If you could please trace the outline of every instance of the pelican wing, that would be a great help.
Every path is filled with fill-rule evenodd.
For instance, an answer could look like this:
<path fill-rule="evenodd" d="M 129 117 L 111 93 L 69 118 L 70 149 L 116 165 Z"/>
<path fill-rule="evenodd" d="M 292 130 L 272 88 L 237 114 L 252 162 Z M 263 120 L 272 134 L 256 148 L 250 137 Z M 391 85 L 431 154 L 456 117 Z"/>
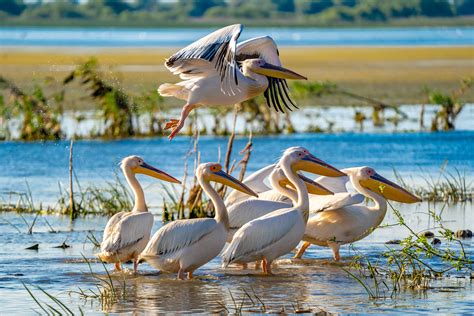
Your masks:
<path fill-rule="evenodd" d="M 223 262 L 226 265 L 239 260 L 240 258 L 258 253 L 282 238 L 291 230 L 297 220 L 297 216 L 302 216 L 297 212 L 293 211 L 293 209 L 285 209 L 276 211 L 264 216 L 251 221 L 240 228 L 235 234 L 229 246 L 223 254 Z"/>
<path fill-rule="evenodd" d="M 106 225 L 105 230 L 104 228 L 103 239 L 101 240 L 105 241 L 115 230 L 117 225 L 124 216 L 131 213 L 124 211 L 117 213 L 110 218 Z"/>
<path fill-rule="evenodd" d="M 334 177 L 321 176 L 321 177 L 316 178 L 314 181 L 330 190 L 335 193 L 344 192 L 348 192 L 346 185 L 350 180 L 348 176 Z M 343 171 L 344 173 L 344 170 L 340 170 Z"/>
<path fill-rule="evenodd" d="M 174 221 L 160 228 L 154 235 L 143 252 L 143 256 L 152 255 L 167 255 L 180 250 L 189 246 L 200 240 L 212 231 L 216 226 L 216 221 L 211 218 L 206 218 L 204 219 L 200 219 L 182 220 Z"/>
<path fill-rule="evenodd" d="M 220 76 L 222 83 L 232 75 L 237 85 L 237 67 L 235 59 L 235 55 L 237 40 L 243 28 L 242 24 L 235 24 L 220 29 L 206 36 L 182 49 L 167 59 L 165 65 L 171 72 L 185 75 L 201 74 L 206 71 L 210 71 L 209 65 L 212 65 Z M 202 62 L 196 62 L 196 60 L 202 60 Z"/>
<path fill-rule="evenodd" d="M 242 61 L 247 59 L 258 58 L 263 59 L 268 63 L 278 66 L 281 66 L 281 62 L 279 56 L 279 52 L 275 42 L 270 36 L 263 36 L 247 40 L 238 44 L 236 51 L 236 61 Z M 288 85 L 285 79 L 267 77 L 269 83 L 267 89 L 265 90 L 264 95 L 268 107 L 272 107 L 278 112 L 284 112 L 284 108 L 282 107 L 281 102 L 288 110 L 292 111 L 291 104 L 294 108 L 298 108 L 294 102 L 290 98 Z"/>
<path fill-rule="evenodd" d="M 102 242 L 101 249 L 104 252 L 114 252 L 136 243 L 150 234 L 153 224 L 153 216 L 150 212 L 137 213 L 139 214 L 127 213 L 131 215 L 120 216 L 122 217 L 114 226 L 109 228 L 110 233 L 107 236 Z"/>
<path fill-rule="evenodd" d="M 346 192 L 340 192 L 333 195 L 320 196 L 320 195 L 309 195 L 310 207 L 310 212 L 315 213 L 324 211 L 335 210 L 339 209 L 346 206 L 352 205 L 359 204 L 363 202 L 365 198 L 362 194 L 353 192 L 352 193 Z"/>
<path fill-rule="evenodd" d="M 276 210 L 288 208 L 292 206 L 286 203 L 267 200 L 255 199 L 249 199 L 233 205 L 228 208 L 229 224 L 231 229 L 237 229 L 249 222 L 260 217 L 268 214 Z"/>
<path fill-rule="evenodd" d="M 243 183 L 255 192 L 259 194 L 260 193 L 270 190 L 270 188 L 264 182 L 265 178 L 267 178 L 273 170 L 276 164 L 272 164 L 258 170 L 243 180 Z M 233 190 L 228 196 L 225 201 L 225 204 L 228 206 L 238 202 L 244 198 L 248 198 L 248 195 L 237 190 Z"/>

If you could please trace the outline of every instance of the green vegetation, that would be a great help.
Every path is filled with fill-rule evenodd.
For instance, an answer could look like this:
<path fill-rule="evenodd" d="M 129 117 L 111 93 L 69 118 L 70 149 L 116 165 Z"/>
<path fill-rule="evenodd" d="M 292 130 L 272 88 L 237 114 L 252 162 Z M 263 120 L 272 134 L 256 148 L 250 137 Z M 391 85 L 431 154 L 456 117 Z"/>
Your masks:
<path fill-rule="evenodd" d="M 142 26 L 146 27 L 159 26 L 219 25 L 237 22 L 243 22 L 250 25 L 275 26 L 281 25 L 290 26 L 337 26 L 383 24 L 403 24 L 420 25 L 432 23 L 442 24 L 451 23 L 473 25 L 469 16 L 474 14 L 474 0 L 405 0 L 395 1 L 373 0 L 205 0 L 186 0 L 164 1 L 138 0 L 133 1 L 117 0 L 97 0 L 84 2 L 71 0 L 41 1 L 4 0 L 0 4 L 0 17 L 5 25 L 74 25 L 89 26 L 93 25 L 118 26 Z"/>
<path fill-rule="evenodd" d="M 400 246 L 394 247 L 388 247 L 387 251 L 381 253 L 379 258 L 371 259 L 360 253 L 354 257 L 350 265 L 350 269 L 343 268 L 349 275 L 362 285 L 371 299 L 395 298 L 402 290 L 425 291 L 432 289 L 430 282 L 434 280 L 449 277 L 448 273 L 454 271 L 470 274 L 473 270 L 474 261 L 468 257 L 465 251 L 463 241 L 454 238 L 454 232 L 444 226 L 441 216 L 444 206 L 438 214 L 434 211 L 428 211 L 438 231 L 437 237 L 443 240 L 446 246 L 439 247 L 426 236 L 415 231 L 407 223 L 399 211 L 389 204 L 397 219 L 397 223 L 389 226 L 397 225 L 406 229 L 408 236 L 400 242 Z M 433 258 L 440 260 L 440 265 L 433 265 L 427 261 Z"/>

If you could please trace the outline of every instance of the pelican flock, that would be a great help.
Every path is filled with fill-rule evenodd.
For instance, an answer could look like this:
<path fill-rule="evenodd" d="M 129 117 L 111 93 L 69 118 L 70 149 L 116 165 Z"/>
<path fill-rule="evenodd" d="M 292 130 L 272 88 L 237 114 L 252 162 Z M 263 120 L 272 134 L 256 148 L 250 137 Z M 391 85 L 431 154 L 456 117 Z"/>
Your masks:
<path fill-rule="evenodd" d="M 177 179 L 149 165 L 140 156 L 128 156 L 121 161 L 121 169 L 135 197 L 133 210 L 119 212 L 109 220 L 105 228 L 101 245 L 101 252 L 97 254 L 101 261 L 115 264 L 116 270 L 121 270 L 121 263 L 133 261 L 135 274 L 139 263 L 144 262 L 163 272 L 177 273 L 177 279 L 192 278 L 195 271 L 220 255 L 224 269 L 234 263 L 245 265 L 249 262 L 260 262 L 263 274 L 272 275 L 272 262 L 283 256 L 287 256 L 303 242 L 294 258 L 299 260 L 311 244 L 331 248 L 336 261 L 340 260 L 339 246 L 363 239 L 375 230 L 382 222 L 387 211 L 387 200 L 408 203 L 421 202 L 419 198 L 393 182 L 385 178 L 369 167 L 338 169 L 316 157 L 307 148 L 296 146 L 285 150 L 276 164 L 267 165 L 241 181 L 224 172 L 219 163 L 201 163 L 195 170 L 196 179 L 214 207 L 215 214 L 213 218 L 178 220 L 164 225 L 150 238 L 154 220 L 145 203 L 144 193 L 135 174 L 143 174 L 172 183 L 181 183 Z M 289 96 L 286 79 L 307 79 L 302 76 L 281 66 L 277 44 L 268 36 L 253 38 L 237 44 L 243 25 L 236 24 L 218 30 L 180 50 L 169 58 L 165 64 L 170 71 L 185 80 L 175 84 L 162 84 L 158 90 L 161 95 L 179 98 L 186 102 L 179 119 L 168 122 L 165 128 L 171 128 L 170 140 L 179 132 L 190 112 L 198 106 L 228 105 L 242 102 L 263 93 L 268 106 L 278 111 L 295 107 Z M 234 189 L 224 198 L 210 183 L 216 182 Z M 306 172 L 318 175 L 313 180 L 301 173 Z M 349 184 L 355 191 L 349 191 Z M 364 202 L 370 200 L 370 206 Z"/>

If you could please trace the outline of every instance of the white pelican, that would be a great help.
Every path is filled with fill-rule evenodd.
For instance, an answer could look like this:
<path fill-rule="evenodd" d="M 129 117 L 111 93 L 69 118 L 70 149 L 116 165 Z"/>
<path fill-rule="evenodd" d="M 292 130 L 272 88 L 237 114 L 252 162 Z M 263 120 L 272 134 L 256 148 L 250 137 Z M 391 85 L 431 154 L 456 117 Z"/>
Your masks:
<path fill-rule="evenodd" d="M 250 221 L 265 215 L 279 209 L 288 208 L 297 204 L 298 198 L 294 185 L 289 181 L 281 167 L 278 165 L 273 168 L 273 170 L 269 177 L 273 190 L 268 190 L 260 194 L 258 198 L 251 198 L 234 204 L 228 207 L 229 220 L 230 228 L 227 241 L 231 242 L 235 232 L 245 224 Z M 304 182 L 309 193 L 320 195 L 327 195 L 334 194 L 330 190 L 308 178 L 300 174 L 298 175 Z"/>
<path fill-rule="evenodd" d="M 265 274 L 271 274 L 271 264 L 273 260 L 293 250 L 298 244 L 304 234 L 306 224 L 309 214 L 309 201 L 307 188 L 303 180 L 297 175 L 297 171 L 300 170 L 320 174 L 325 174 L 331 176 L 341 176 L 345 174 L 315 157 L 304 148 L 300 147 L 293 147 L 286 150 L 279 163 L 289 181 L 291 181 L 297 191 L 298 201 L 296 205 L 292 207 L 278 210 L 253 220 L 247 223 L 236 232 L 232 241 L 226 250 L 223 255 L 223 260 L 224 266 L 234 263 L 247 263 L 253 261 L 262 260 L 262 269 Z"/>
<path fill-rule="evenodd" d="M 196 170 L 196 176 L 204 192 L 209 196 L 215 207 L 215 218 L 180 220 L 169 223 L 158 230 L 153 236 L 140 257 L 142 259 L 157 269 L 168 272 L 178 272 L 178 279 L 183 279 L 183 275 L 187 272 L 190 280 L 193 275 L 193 271 L 216 257 L 221 251 L 225 245 L 229 227 L 228 215 L 224 202 L 209 182 L 211 181 L 218 182 L 253 196 L 258 196 L 245 185 L 223 171 L 221 165 L 216 163 L 205 163 L 198 166 Z"/>
<path fill-rule="evenodd" d="M 328 200 L 321 204 L 320 210 L 311 210 L 317 212 L 315 216 L 311 217 L 308 221 L 303 239 L 304 243 L 294 258 L 301 258 L 307 248 L 312 244 L 329 247 L 332 249 L 334 258 L 336 261 L 340 260 L 339 249 L 341 245 L 354 242 L 360 240 L 370 234 L 383 220 L 387 210 L 387 199 L 405 203 L 411 203 L 420 202 L 420 199 L 396 184 L 376 173 L 374 169 L 367 167 L 356 167 L 343 170 L 349 176 L 340 178 L 330 179 L 334 182 L 339 181 L 339 187 L 345 187 L 345 182 L 350 181 L 353 187 L 361 194 L 374 201 L 374 206 L 367 206 L 363 204 L 354 205 L 358 199 L 342 199 L 335 196 L 332 203 L 329 201 L 331 197 L 324 197 Z"/>
<path fill-rule="evenodd" d="M 109 263 L 115 263 L 116 270 L 121 270 L 121 263 L 133 260 L 134 264 L 134 272 L 137 272 L 137 258 L 149 241 L 153 224 L 153 215 L 148 210 L 145 200 L 143 191 L 135 175 L 136 174 L 144 174 L 162 180 L 174 183 L 180 183 L 180 181 L 162 171 L 155 168 L 148 164 L 139 156 L 131 156 L 124 158 L 121 162 L 121 168 L 128 183 L 134 194 L 134 206 L 131 212 L 125 211 L 120 212 L 111 217 L 105 228 L 101 245 L 101 252 L 97 254 L 101 261 Z"/>
<path fill-rule="evenodd" d="M 307 79 L 302 76 L 281 66 L 278 49 L 272 38 L 268 36 L 253 38 L 237 44 L 237 40 L 243 28 L 242 24 L 235 24 L 220 29 L 210 34 L 182 49 L 166 60 L 165 65 L 172 73 L 180 76 L 184 81 L 174 84 L 165 83 L 159 86 L 158 91 L 160 95 L 167 97 L 171 96 L 186 101 L 179 120 L 172 119 L 166 124 L 165 129 L 172 129 L 169 139 L 171 140 L 181 130 L 188 115 L 195 108 L 201 106 L 232 105 L 243 102 L 264 93 L 268 107 L 272 106 L 278 111 L 284 111 L 281 102 L 288 110 L 292 110 L 288 103 L 296 107 L 289 97 L 287 84 L 285 79 Z"/>

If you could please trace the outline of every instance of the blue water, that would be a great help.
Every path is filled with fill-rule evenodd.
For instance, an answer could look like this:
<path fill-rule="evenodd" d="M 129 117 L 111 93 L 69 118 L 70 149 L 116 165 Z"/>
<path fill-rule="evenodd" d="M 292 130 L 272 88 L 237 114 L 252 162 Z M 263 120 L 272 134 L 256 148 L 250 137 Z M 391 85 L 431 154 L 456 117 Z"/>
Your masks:
<path fill-rule="evenodd" d="M 374 168 L 385 176 L 393 178 L 393 167 L 407 177 L 421 178 L 429 173 L 436 176 L 443 162 L 448 161 L 448 168 L 456 168 L 465 173 L 472 179 L 474 167 L 474 131 L 458 131 L 446 133 L 377 133 L 305 134 L 285 135 L 254 138 L 254 147 L 248 168 L 251 172 L 276 161 L 283 150 L 291 146 L 304 146 L 320 158 L 339 168 L 367 165 Z M 133 154 L 141 155 L 147 161 L 179 178 L 183 175 L 184 157 L 190 147 L 190 137 L 178 137 L 170 143 L 166 138 L 134 139 L 115 141 L 77 141 L 74 146 L 75 166 L 76 173 L 81 183 L 93 183 L 100 184 L 107 180 L 113 180 L 114 173 L 119 171 L 117 164 L 123 157 Z M 25 178 L 37 200 L 54 202 L 57 196 L 58 182 L 67 183 L 68 171 L 69 142 L 40 143 L 2 142 L 0 146 L 0 193 L 13 190 L 18 191 L 25 191 Z M 224 157 L 227 144 L 227 137 L 208 137 L 200 138 L 199 147 L 202 162 L 217 161 L 219 147 Z M 246 144 L 247 138 L 237 138 L 234 144 L 233 159 L 238 161 L 242 158 L 238 153 Z M 153 185 L 157 182 L 147 177 L 143 177 L 143 182 L 147 185 Z M 189 173 L 193 168 L 193 159 L 189 159 Z"/>
<path fill-rule="evenodd" d="M 245 28 L 239 40 L 265 35 L 270 35 L 282 46 L 421 46 L 426 45 L 443 46 L 474 45 L 474 27 L 408 27 L 404 28 Z M 184 46 L 207 34 L 216 28 L 166 28 L 162 29 L 110 28 L 44 28 L 22 27 L 1 27 L 0 32 L 0 46 L 69 46 L 92 47 L 157 47 Z"/>

